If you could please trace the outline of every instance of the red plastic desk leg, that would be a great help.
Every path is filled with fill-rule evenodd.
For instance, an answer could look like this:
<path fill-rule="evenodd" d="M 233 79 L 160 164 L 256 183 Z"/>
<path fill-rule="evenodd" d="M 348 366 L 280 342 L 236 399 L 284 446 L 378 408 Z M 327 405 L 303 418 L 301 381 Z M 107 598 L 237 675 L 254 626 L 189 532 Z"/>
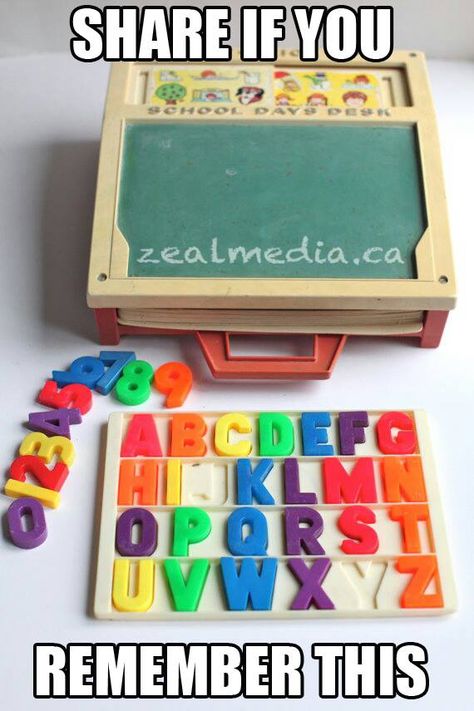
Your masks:
<path fill-rule="evenodd" d="M 117 345 L 120 341 L 120 331 L 118 322 L 116 309 L 112 308 L 100 308 L 94 310 L 99 336 L 99 342 L 103 345 Z"/>
<path fill-rule="evenodd" d="M 229 379 L 280 379 L 284 380 L 323 379 L 329 378 L 335 363 L 346 341 L 346 336 L 336 335 L 313 336 L 313 351 L 311 355 L 305 356 L 240 356 L 232 355 L 230 347 L 230 334 L 226 332 L 209 332 L 197 331 L 196 336 L 214 378 Z"/>
<path fill-rule="evenodd" d="M 435 348 L 439 346 L 449 312 L 450 311 L 426 311 L 423 329 L 420 341 L 420 346 L 424 348 Z"/>

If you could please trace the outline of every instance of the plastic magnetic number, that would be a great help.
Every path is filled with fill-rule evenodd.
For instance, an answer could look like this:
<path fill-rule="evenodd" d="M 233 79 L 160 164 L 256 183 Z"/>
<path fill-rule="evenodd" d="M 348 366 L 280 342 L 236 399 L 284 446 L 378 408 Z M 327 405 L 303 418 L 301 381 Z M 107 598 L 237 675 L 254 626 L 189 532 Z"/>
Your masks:
<path fill-rule="evenodd" d="M 120 377 L 125 366 L 130 362 L 135 360 L 136 356 L 134 352 L 122 351 L 101 351 L 99 357 L 102 362 L 108 368 L 104 374 L 95 385 L 95 389 L 100 393 L 104 395 L 109 394 Z"/>
<path fill-rule="evenodd" d="M 59 408 L 65 408 L 69 407 L 77 409 L 84 415 L 91 409 L 92 403 L 92 391 L 86 386 L 78 383 L 70 384 L 59 390 L 57 383 L 53 380 L 47 380 L 44 385 L 37 398 L 37 402 L 48 407 Z"/>
<path fill-rule="evenodd" d="M 54 456 L 69 467 L 72 466 L 75 456 L 75 449 L 72 441 L 64 437 L 58 436 L 49 437 L 40 432 L 33 432 L 24 437 L 19 449 L 20 455 L 35 455 L 39 457 L 49 464 Z"/>
<path fill-rule="evenodd" d="M 115 389 L 115 394 L 118 400 L 126 405 L 136 405 L 144 403 L 149 397 L 151 392 L 151 388 L 150 384 L 153 377 L 154 371 L 150 363 L 140 360 L 136 360 L 127 364 L 123 370 L 122 376 L 117 382 Z"/>
<path fill-rule="evenodd" d="M 28 422 L 28 427 L 35 431 L 43 432 L 44 434 L 63 437 L 70 438 L 70 425 L 79 424 L 83 421 L 80 411 L 75 408 L 58 408 L 60 409 L 51 410 L 44 412 L 39 412 L 29 413 Z"/>
<path fill-rule="evenodd" d="M 60 386 L 75 383 L 79 383 L 92 389 L 102 377 L 105 371 L 105 365 L 101 360 L 95 357 L 87 356 L 83 356 L 74 360 L 67 371 L 52 371 L 52 377 Z"/>
<path fill-rule="evenodd" d="M 191 389 L 193 380 L 192 372 L 188 366 L 183 363 L 177 362 L 168 362 L 159 367 L 155 372 L 154 379 L 154 384 L 159 391 L 167 395 L 165 406 L 169 408 L 179 407 L 183 404 Z"/>
<path fill-rule="evenodd" d="M 67 465 L 62 462 L 57 462 L 53 468 L 49 469 L 40 457 L 31 455 L 23 455 L 15 459 L 12 463 L 10 469 L 10 477 L 17 481 L 25 482 L 27 475 L 37 480 L 40 485 L 45 488 L 56 491 L 60 491 L 68 475 L 69 471 Z"/>
<path fill-rule="evenodd" d="M 13 543 L 18 547 L 25 549 L 31 549 L 40 546 L 47 539 L 47 527 L 43 507 L 39 502 L 32 498 L 22 497 L 13 502 L 10 506 L 7 512 L 7 520 L 10 536 Z M 29 515 L 32 519 L 32 528 L 28 530 L 24 529 L 22 523 L 23 517 Z"/>

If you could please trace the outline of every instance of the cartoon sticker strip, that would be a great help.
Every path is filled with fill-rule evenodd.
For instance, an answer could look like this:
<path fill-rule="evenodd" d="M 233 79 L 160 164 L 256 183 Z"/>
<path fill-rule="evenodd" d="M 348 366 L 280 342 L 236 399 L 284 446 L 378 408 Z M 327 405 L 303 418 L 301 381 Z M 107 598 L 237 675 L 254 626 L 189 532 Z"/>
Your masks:
<path fill-rule="evenodd" d="M 331 71 L 329 72 L 291 68 L 290 70 L 281 69 L 274 72 L 274 100 L 277 105 L 300 106 L 306 105 L 315 106 L 374 108 L 383 106 L 383 102 L 378 79 L 373 75 Z"/>
<path fill-rule="evenodd" d="M 249 614 L 272 617 L 371 616 L 438 614 L 454 610 L 455 594 L 424 415 L 419 412 L 310 412 L 300 413 L 246 413 L 112 414 L 109 423 L 95 601 L 95 616 L 108 619 L 172 619 L 190 614 L 193 618 L 226 618 Z"/>
<path fill-rule="evenodd" d="M 196 105 L 210 104 L 217 105 L 246 105 L 256 103 L 269 107 L 274 106 L 320 106 L 365 108 L 377 108 L 383 106 L 383 99 L 379 80 L 374 74 L 358 73 L 349 73 L 345 71 L 316 71 L 312 69 L 286 68 L 277 68 L 257 66 L 248 66 L 244 71 L 239 68 L 225 68 L 217 65 L 203 70 L 199 67 L 191 68 L 158 68 L 153 74 L 153 83 L 148 100 L 153 104 L 164 105 L 191 104 Z"/>
<path fill-rule="evenodd" d="M 271 100 L 272 82 L 272 74 L 271 70 L 256 66 L 248 66 L 243 70 L 237 67 L 231 68 L 216 66 L 210 66 L 203 70 L 201 66 L 181 68 L 171 70 L 159 67 L 153 74 L 154 84 L 151 93 L 151 103 L 162 105 L 173 105 L 180 103 L 198 105 L 241 104 L 245 105 L 262 101 L 266 103 Z"/>

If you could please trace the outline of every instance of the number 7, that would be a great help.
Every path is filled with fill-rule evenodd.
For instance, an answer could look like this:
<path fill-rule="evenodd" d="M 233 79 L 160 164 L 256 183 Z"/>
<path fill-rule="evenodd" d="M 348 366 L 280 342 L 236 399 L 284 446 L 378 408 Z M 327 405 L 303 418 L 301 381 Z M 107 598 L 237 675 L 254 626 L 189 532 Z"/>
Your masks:
<path fill-rule="evenodd" d="M 136 359 L 135 353 L 126 351 L 101 351 L 99 357 L 107 368 L 106 372 L 101 377 L 96 384 L 95 389 L 100 393 L 105 395 L 109 394 L 117 381 L 119 379 L 124 368 L 128 363 Z"/>

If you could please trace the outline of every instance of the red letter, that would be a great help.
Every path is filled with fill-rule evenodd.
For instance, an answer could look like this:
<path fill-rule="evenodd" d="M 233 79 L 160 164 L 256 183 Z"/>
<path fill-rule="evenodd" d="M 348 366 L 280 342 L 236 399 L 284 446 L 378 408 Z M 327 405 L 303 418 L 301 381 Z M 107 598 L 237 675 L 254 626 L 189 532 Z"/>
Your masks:
<path fill-rule="evenodd" d="M 414 424 L 411 418 L 403 412 L 388 412 L 381 416 L 376 426 L 378 446 L 382 453 L 387 454 L 413 454 L 416 450 L 416 435 L 414 429 Z M 392 433 L 393 429 L 399 430 L 393 437 Z"/>
<path fill-rule="evenodd" d="M 336 458 L 328 458 L 323 460 L 323 475 L 324 503 L 332 504 L 349 503 L 377 503 L 377 497 L 375 483 L 373 462 L 371 458 L 362 458 L 357 460 L 350 474 L 346 471 L 341 461 Z"/>
<path fill-rule="evenodd" d="M 134 457 L 138 456 L 159 457 L 163 456 L 154 420 L 152 415 L 142 414 L 133 415 L 128 427 L 127 432 L 122 444 L 121 453 L 121 457 Z"/>
<path fill-rule="evenodd" d="M 367 507 L 363 506 L 352 506 L 343 510 L 338 520 L 338 527 L 343 534 L 355 540 L 344 540 L 340 547 L 344 553 L 348 555 L 365 554 L 375 554 L 379 546 L 379 541 L 376 531 L 366 524 L 374 524 L 376 521 L 375 513 Z"/>

